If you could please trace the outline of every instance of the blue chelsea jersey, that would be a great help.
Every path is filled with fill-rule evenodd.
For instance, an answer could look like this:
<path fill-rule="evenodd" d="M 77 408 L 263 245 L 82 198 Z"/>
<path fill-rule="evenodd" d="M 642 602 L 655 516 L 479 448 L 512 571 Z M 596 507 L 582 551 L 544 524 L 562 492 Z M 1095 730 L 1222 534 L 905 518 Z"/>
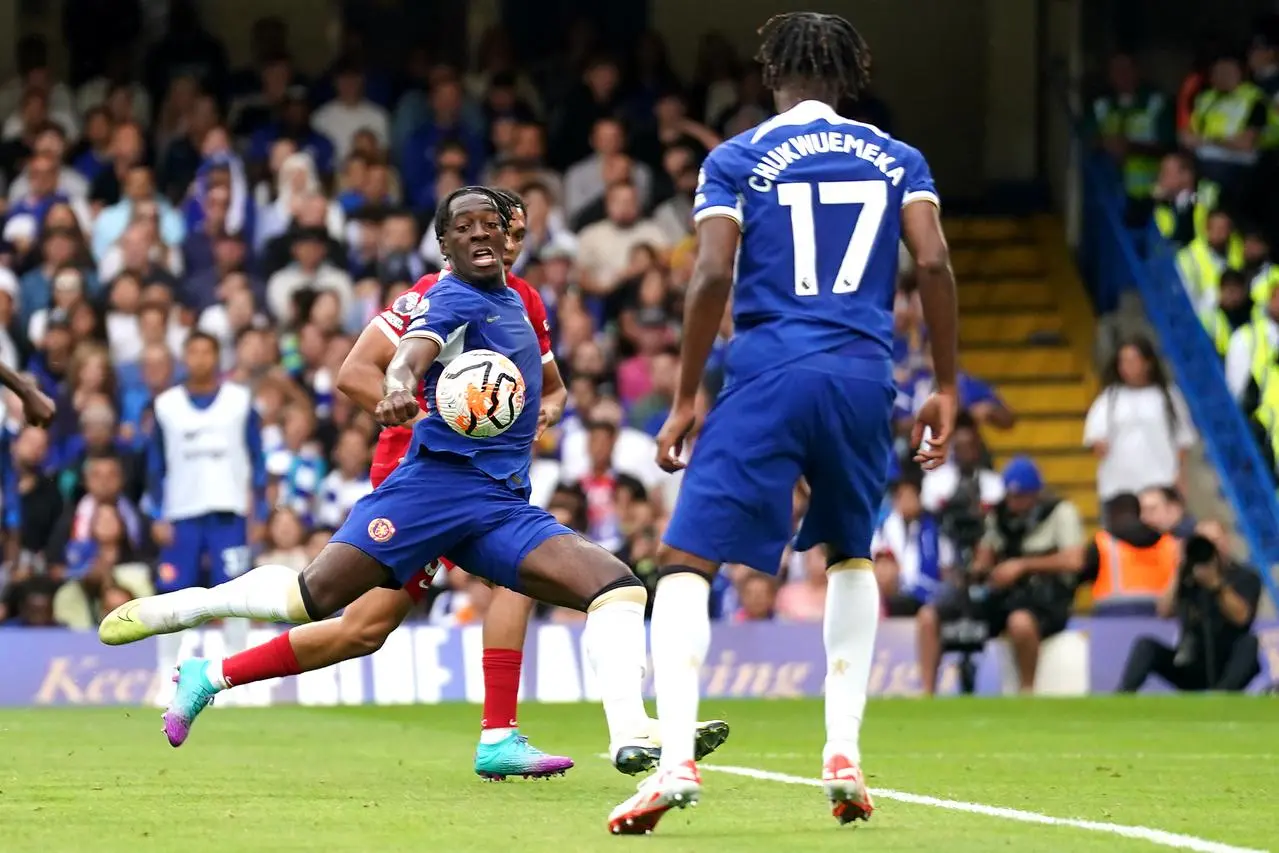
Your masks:
<path fill-rule="evenodd" d="M 519 294 L 504 284 L 489 290 L 466 283 L 454 273 L 447 273 L 421 298 L 402 339 L 429 338 L 439 344 L 442 351 L 425 376 L 423 396 L 428 405 L 428 416 L 416 424 L 410 455 L 425 450 L 464 456 L 488 475 L 522 489 L 528 487 L 528 477 L 542 391 L 542 362 L 538 340 Z M 489 349 L 509 357 L 523 375 L 526 389 L 524 410 L 514 424 L 500 436 L 479 439 L 460 435 L 445 423 L 433 406 L 436 384 L 445 366 L 460 354 L 473 349 Z"/>
<path fill-rule="evenodd" d="M 735 336 L 726 359 L 729 378 L 742 379 L 776 366 L 821 353 L 862 360 L 867 373 L 890 381 L 893 331 L 892 309 L 897 278 L 902 208 L 917 201 L 940 204 L 928 165 L 919 151 L 869 125 L 842 118 L 824 103 L 808 100 L 717 147 L 704 162 L 694 203 L 695 222 L 722 215 L 737 222 L 742 231 L 733 298 Z"/>

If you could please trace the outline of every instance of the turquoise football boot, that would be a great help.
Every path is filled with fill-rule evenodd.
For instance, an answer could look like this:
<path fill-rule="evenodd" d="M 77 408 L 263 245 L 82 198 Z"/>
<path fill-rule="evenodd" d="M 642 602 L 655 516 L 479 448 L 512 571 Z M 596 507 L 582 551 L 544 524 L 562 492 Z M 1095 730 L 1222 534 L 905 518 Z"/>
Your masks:
<path fill-rule="evenodd" d="M 177 684 L 174 696 L 163 715 L 164 731 L 172 747 L 179 747 L 184 743 L 197 716 L 212 703 L 220 689 L 207 678 L 208 660 L 196 658 L 184 661 L 177 668 L 173 679 Z"/>
<path fill-rule="evenodd" d="M 546 754 L 529 743 L 527 738 L 516 731 L 498 743 L 477 745 L 475 757 L 475 772 L 484 779 L 501 782 L 511 775 L 526 778 L 546 778 L 557 775 L 561 775 L 574 766 L 573 760 L 567 757 Z"/>

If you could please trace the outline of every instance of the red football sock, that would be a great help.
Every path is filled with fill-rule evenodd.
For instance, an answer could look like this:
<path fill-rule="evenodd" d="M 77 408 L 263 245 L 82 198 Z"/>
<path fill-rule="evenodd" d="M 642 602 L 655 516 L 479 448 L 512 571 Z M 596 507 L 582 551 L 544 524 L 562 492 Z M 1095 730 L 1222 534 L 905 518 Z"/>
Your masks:
<path fill-rule="evenodd" d="M 301 671 L 299 663 L 290 641 L 289 634 L 285 632 L 269 641 L 223 660 L 222 669 L 223 677 L 228 686 L 238 686 L 271 678 L 295 675 Z"/>
<path fill-rule="evenodd" d="M 484 649 L 482 658 L 485 689 L 482 729 L 513 728 L 517 727 L 518 694 L 522 662 L 521 650 L 499 649 Z"/>

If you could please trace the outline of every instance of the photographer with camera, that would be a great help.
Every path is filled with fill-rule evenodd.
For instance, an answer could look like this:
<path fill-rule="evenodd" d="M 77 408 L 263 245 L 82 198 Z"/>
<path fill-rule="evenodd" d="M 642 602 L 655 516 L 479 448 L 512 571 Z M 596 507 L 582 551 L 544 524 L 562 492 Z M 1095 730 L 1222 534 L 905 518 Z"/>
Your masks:
<path fill-rule="evenodd" d="M 985 529 L 969 565 L 957 559 L 957 581 L 941 592 L 935 603 L 923 607 L 917 617 L 920 672 L 925 695 L 933 695 L 942 650 L 974 651 L 989 637 L 1006 633 L 1013 650 L 1021 691 L 1032 691 L 1041 641 L 1065 629 L 1074 597 L 1075 577 L 1083 558 L 1084 538 L 1079 512 L 1071 502 L 1044 493 L 1041 473 L 1029 457 L 1016 457 L 1007 464 L 1003 476 L 1005 497 L 985 519 Z"/>
<path fill-rule="evenodd" d="M 1258 639 L 1251 631 L 1261 593 L 1261 581 L 1255 572 L 1228 558 L 1224 552 L 1225 536 L 1219 525 L 1207 523 L 1185 543 L 1184 557 L 1179 569 L 1158 605 L 1159 616 L 1176 616 L 1181 630 L 1175 649 L 1153 637 L 1143 636 L 1136 641 L 1125 665 L 1120 692 L 1136 692 L 1153 673 L 1179 690 L 1194 691 L 1204 690 L 1243 691 L 1260 672 Z"/>

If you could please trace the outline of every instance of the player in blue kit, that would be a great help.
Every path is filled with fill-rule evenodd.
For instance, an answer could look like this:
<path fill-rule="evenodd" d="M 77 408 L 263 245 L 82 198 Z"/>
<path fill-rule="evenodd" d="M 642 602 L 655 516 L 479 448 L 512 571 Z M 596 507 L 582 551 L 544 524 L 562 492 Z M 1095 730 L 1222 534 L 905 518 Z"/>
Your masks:
<path fill-rule="evenodd" d="M 194 588 L 128 603 L 110 614 L 98 631 L 104 642 L 117 645 L 229 615 L 297 624 L 326 618 L 377 586 L 399 588 L 424 566 L 445 555 L 472 573 L 547 602 L 588 612 L 583 644 L 596 674 L 616 761 L 628 745 L 649 742 L 650 723 L 640 694 L 645 657 L 645 588 L 615 556 L 578 536 L 528 501 L 531 450 L 540 411 L 542 364 L 538 340 L 519 296 L 506 285 L 502 259 L 508 225 L 501 196 L 483 187 L 467 187 L 452 194 L 441 204 L 436 233 L 452 268 L 420 302 L 385 374 L 384 397 L 374 414 L 386 426 L 414 423 L 414 438 L 403 463 L 377 489 L 356 504 L 330 543 L 300 575 L 284 566 L 265 565 L 211 589 Z M 516 423 L 499 436 L 477 439 L 455 433 L 436 411 L 422 412 L 416 394 L 424 380 L 429 401 L 444 364 L 471 348 L 495 350 L 512 360 L 524 376 L 526 404 Z M 221 661 L 210 661 L 205 676 L 221 681 Z"/>
<path fill-rule="evenodd" d="M 839 822 L 868 818 L 874 807 L 861 771 L 858 739 L 879 616 L 879 596 L 868 552 L 891 453 L 893 302 L 901 237 L 915 257 L 939 390 L 920 410 L 914 438 L 918 462 L 931 469 L 944 459 L 956 409 L 956 298 L 933 180 L 922 154 L 874 127 L 840 117 L 833 106 L 846 94 L 856 96 L 868 81 L 871 54 L 857 31 L 841 16 L 790 12 L 766 23 L 758 58 L 780 114 L 714 149 L 705 162 L 694 203 L 699 249 L 686 304 L 679 388 L 671 413 L 658 438 L 660 464 L 669 471 L 681 468 L 680 452 L 695 426 L 695 399 L 731 290 L 735 333 L 725 358 L 725 382 L 696 440 L 663 543 L 652 621 L 652 652 L 663 753 L 658 771 L 609 816 L 614 833 L 649 832 L 668 809 L 696 803 L 702 786 L 692 751 L 699 673 L 709 645 L 708 599 L 711 579 L 722 563 L 739 563 L 775 575 L 791 535 L 792 489 L 802 476 L 811 488 L 810 504 L 794 545 L 801 551 L 824 544 L 830 573 L 825 615 L 827 741 L 823 753 L 823 784 Z"/>

